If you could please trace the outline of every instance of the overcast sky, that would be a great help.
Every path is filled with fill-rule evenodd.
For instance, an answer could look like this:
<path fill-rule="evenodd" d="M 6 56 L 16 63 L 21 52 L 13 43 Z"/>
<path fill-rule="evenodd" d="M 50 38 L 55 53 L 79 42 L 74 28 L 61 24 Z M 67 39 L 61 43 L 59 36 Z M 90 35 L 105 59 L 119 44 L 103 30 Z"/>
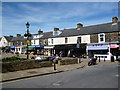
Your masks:
<path fill-rule="evenodd" d="M 54 30 L 54 27 L 60 28 L 61 30 L 65 28 L 76 28 L 78 22 L 83 24 L 83 26 L 87 26 L 99 24 L 108 23 L 112 21 L 112 17 L 114 16 L 118 16 L 118 3 L 116 2 L 3 2 L 2 5 L 2 34 L 5 35 L 12 35 L 16 36 L 16 34 L 24 34 L 26 30 L 26 23 L 27 21 L 30 22 L 30 31 L 32 34 L 37 33 L 38 29 L 42 29 L 44 33 L 45 32 L 52 31 Z"/>

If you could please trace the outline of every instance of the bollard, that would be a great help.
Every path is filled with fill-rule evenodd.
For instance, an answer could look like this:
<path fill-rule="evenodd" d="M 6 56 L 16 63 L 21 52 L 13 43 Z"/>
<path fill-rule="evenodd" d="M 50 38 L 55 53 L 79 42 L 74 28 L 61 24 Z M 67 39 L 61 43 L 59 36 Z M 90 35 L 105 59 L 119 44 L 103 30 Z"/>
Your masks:
<path fill-rule="evenodd" d="M 99 57 L 99 63 L 100 61 L 100 55 Z"/>
<path fill-rule="evenodd" d="M 56 70 L 56 67 L 55 60 L 53 60 L 54 66 L 54 70 Z"/>
<path fill-rule="evenodd" d="M 56 70 L 56 64 L 54 62 L 54 70 Z"/>
<path fill-rule="evenodd" d="M 104 58 L 104 63 L 105 61 L 105 56 Z"/>

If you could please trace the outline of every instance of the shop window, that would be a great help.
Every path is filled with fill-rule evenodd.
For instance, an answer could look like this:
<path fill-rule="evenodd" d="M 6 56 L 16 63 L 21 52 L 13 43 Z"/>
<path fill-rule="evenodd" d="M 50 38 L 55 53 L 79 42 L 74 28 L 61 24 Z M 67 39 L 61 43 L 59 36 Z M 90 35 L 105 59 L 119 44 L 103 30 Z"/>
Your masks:
<path fill-rule="evenodd" d="M 65 43 L 68 43 L 68 38 L 65 38 Z"/>

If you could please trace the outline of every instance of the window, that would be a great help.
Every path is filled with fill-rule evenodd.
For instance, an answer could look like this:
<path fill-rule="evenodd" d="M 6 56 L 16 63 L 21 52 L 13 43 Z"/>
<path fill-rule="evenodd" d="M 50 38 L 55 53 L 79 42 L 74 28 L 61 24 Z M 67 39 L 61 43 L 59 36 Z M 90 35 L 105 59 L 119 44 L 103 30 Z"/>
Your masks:
<path fill-rule="evenodd" d="M 105 41 L 103 40 L 104 38 L 103 37 L 105 36 L 101 35 L 100 36 L 100 41 Z"/>
<path fill-rule="evenodd" d="M 53 44 L 53 39 L 51 39 L 51 43 Z"/>
<path fill-rule="evenodd" d="M 21 42 L 21 45 L 23 45 L 23 42 Z"/>
<path fill-rule="evenodd" d="M 78 42 L 81 43 L 81 37 L 78 37 Z"/>
<path fill-rule="evenodd" d="M 99 34 L 98 33 L 99 44 L 101 42 L 105 42 L 105 34 L 103 33 Z"/>
<path fill-rule="evenodd" d="M 68 38 L 65 38 L 65 43 L 68 43 Z"/>

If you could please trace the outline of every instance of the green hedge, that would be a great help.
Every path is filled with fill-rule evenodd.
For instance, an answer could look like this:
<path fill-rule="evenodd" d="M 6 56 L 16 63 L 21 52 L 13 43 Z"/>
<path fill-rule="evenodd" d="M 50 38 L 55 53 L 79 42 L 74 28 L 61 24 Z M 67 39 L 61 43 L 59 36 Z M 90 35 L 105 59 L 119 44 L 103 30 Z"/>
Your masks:
<path fill-rule="evenodd" d="M 18 61 L 10 62 L 6 62 L 2 63 L 2 71 L 3 73 L 7 72 L 11 72 L 16 71 L 29 69 L 38 68 L 44 67 L 48 67 L 52 66 L 52 62 L 48 61 L 43 62 L 39 62 L 35 60 L 31 60 L 27 61 L 28 60 L 24 61 Z"/>
<path fill-rule="evenodd" d="M 77 64 L 78 63 L 78 59 L 76 58 L 63 58 L 63 59 L 58 61 L 58 64 L 61 65 L 66 65 L 73 64 Z"/>
<path fill-rule="evenodd" d="M 27 59 L 25 59 L 17 57 L 5 57 L 7 58 L 4 58 L 3 57 L 2 62 L 6 62 L 17 61 L 22 61 Z"/>

